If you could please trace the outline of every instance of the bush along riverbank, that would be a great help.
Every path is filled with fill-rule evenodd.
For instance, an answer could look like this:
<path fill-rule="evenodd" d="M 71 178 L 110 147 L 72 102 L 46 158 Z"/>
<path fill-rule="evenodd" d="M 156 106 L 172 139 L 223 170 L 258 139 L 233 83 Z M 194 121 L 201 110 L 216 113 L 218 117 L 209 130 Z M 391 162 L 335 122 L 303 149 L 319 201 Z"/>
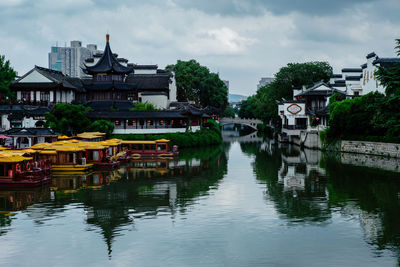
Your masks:
<path fill-rule="evenodd" d="M 222 143 L 222 138 L 221 129 L 219 123 L 213 121 L 209 121 L 202 129 L 195 132 L 176 133 L 154 134 L 114 134 L 111 138 L 116 138 L 124 140 L 149 140 L 166 139 L 170 140 L 170 146 L 176 145 L 181 148 L 186 147 L 199 147 L 204 146 L 217 145 Z"/>

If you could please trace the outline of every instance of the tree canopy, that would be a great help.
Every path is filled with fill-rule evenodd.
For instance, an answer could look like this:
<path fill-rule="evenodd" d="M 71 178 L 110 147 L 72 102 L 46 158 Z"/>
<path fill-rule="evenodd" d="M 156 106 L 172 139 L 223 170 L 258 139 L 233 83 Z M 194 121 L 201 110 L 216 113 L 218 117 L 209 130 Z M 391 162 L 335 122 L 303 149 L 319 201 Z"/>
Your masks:
<path fill-rule="evenodd" d="M 383 86 L 385 86 L 387 95 L 400 95 L 400 63 L 395 63 L 394 65 L 390 67 L 386 67 L 378 66 L 378 71 L 377 69 L 376 76 L 377 78 Z M 398 56 L 400 56 L 400 39 L 396 39 L 397 46 L 395 48 Z"/>
<path fill-rule="evenodd" d="M 106 133 L 107 137 L 110 137 L 112 134 L 114 129 L 114 125 L 112 122 L 105 120 L 97 120 L 93 122 L 92 122 L 86 130 L 86 131 L 95 132 L 99 132 Z"/>
<path fill-rule="evenodd" d="M 322 81 L 327 82 L 332 76 L 332 68 L 329 63 L 316 61 L 317 62 L 295 63 L 290 63 L 280 69 L 278 73 L 276 73 L 274 81 L 259 89 L 254 97 L 251 109 L 255 116 L 256 117 L 264 121 L 273 120 L 273 121 L 278 119 L 277 108 L 277 101 L 284 99 L 290 100 L 293 99 L 293 88 L 300 88 L 303 86 L 312 86 L 315 82 Z"/>
<path fill-rule="evenodd" d="M 178 60 L 176 64 L 166 66 L 167 71 L 174 71 L 177 85 L 177 100 L 182 102 L 189 101 L 194 101 L 204 107 L 211 106 L 218 108 L 223 112 L 228 104 L 228 90 L 223 81 L 220 79 L 218 74 L 212 73 L 207 67 L 200 65 L 197 61 L 193 60 L 185 61 Z"/>
<path fill-rule="evenodd" d="M 90 109 L 82 105 L 76 105 L 64 104 L 58 103 L 55 107 L 52 113 L 46 113 L 46 126 L 51 128 L 63 134 L 70 135 L 74 135 L 78 133 L 84 132 L 91 123 L 91 121 L 87 118 L 86 114 Z"/>
<path fill-rule="evenodd" d="M 10 91 L 9 86 L 11 82 L 15 79 L 16 75 L 16 73 L 10 65 L 10 64 L 9 60 L 6 61 L 4 55 L 0 55 L 0 94 L 1 94 L 3 98 L 13 99 L 14 98 L 14 94 Z"/>
<path fill-rule="evenodd" d="M 143 103 L 142 102 L 138 102 L 138 104 L 137 102 L 133 108 L 131 108 L 131 111 L 153 111 L 158 109 L 152 104 L 147 102 Z"/>
<path fill-rule="evenodd" d="M 253 96 L 251 96 L 244 100 L 241 102 L 241 106 L 238 115 L 241 118 L 256 118 L 255 113 L 254 115 L 255 103 L 255 97 Z"/>

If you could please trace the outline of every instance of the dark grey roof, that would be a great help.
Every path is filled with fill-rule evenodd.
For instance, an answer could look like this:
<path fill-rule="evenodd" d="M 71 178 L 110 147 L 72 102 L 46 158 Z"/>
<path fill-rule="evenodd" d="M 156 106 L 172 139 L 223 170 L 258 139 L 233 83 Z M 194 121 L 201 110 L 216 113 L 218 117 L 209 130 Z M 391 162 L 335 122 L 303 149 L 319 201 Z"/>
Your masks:
<path fill-rule="evenodd" d="M 88 91 L 106 91 L 114 89 L 125 91 L 135 90 L 136 86 L 132 84 L 121 82 L 94 82 L 86 80 L 84 82 L 84 88 Z"/>
<path fill-rule="evenodd" d="M 120 111 L 128 111 L 135 106 L 133 104 L 131 101 L 127 101 L 119 100 L 121 101 L 102 100 L 98 100 L 96 101 L 90 101 L 86 103 L 86 106 L 89 107 L 94 111 L 111 111 L 112 108 L 117 110 Z"/>
<path fill-rule="evenodd" d="M 187 117 L 184 115 L 179 111 L 114 111 L 112 112 L 90 112 L 88 113 L 88 117 L 94 119 L 183 119 Z"/>
<path fill-rule="evenodd" d="M 126 82 L 135 85 L 135 86 L 138 90 L 143 89 L 153 90 L 156 89 L 169 89 L 170 79 L 170 75 L 168 74 L 131 74 L 126 78 Z"/>
<path fill-rule="evenodd" d="M 94 58 L 89 58 L 85 59 L 85 62 L 92 63 L 94 62 Z"/>
<path fill-rule="evenodd" d="M 344 68 L 343 67 L 342 72 L 362 72 L 362 69 L 360 68 Z"/>
<path fill-rule="evenodd" d="M 147 92 L 143 92 L 142 91 L 141 96 L 150 95 L 163 95 L 168 96 L 168 93 L 161 91 L 155 92 L 145 91 Z"/>
<path fill-rule="evenodd" d="M 303 100 L 286 100 L 278 102 L 278 104 L 291 103 L 305 103 L 305 101 Z"/>
<path fill-rule="evenodd" d="M 334 88 L 328 84 L 323 82 L 317 82 L 319 83 L 315 83 L 314 86 L 313 86 L 305 91 L 296 95 L 296 97 L 298 96 L 317 95 L 324 95 L 328 96 L 331 95 L 336 92 L 341 94 L 345 94 L 345 93 L 341 91 Z M 329 88 L 329 90 L 314 90 L 316 89 L 323 85 Z"/>
<path fill-rule="evenodd" d="M 126 63 L 129 61 L 127 59 L 123 58 L 117 58 L 118 62 L 122 62 Z"/>
<path fill-rule="evenodd" d="M 378 56 L 374 53 L 376 52 L 372 52 L 370 53 L 366 56 L 367 59 Z"/>
<path fill-rule="evenodd" d="M 355 76 L 346 76 L 346 81 L 359 81 L 362 77 L 362 75 L 359 75 Z"/>
<path fill-rule="evenodd" d="M 363 69 L 367 68 L 367 63 L 365 63 L 361 65 L 362 70 Z"/>
<path fill-rule="evenodd" d="M 133 69 L 158 69 L 158 65 L 137 65 L 133 64 L 130 66 L 133 66 Z"/>
<path fill-rule="evenodd" d="M 335 83 L 341 83 L 345 84 L 345 80 L 335 80 Z"/>
<path fill-rule="evenodd" d="M 112 53 L 109 43 L 107 38 L 106 46 L 103 54 L 97 63 L 93 66 L 85 66 L 84 70 L 86 73 L 94 75 L 100 73 L 106 73 L 127 74 L 133 72 L 133 68 L 129 66 L 126 67 L 119 63 L 116 56 Z"/>
<path fill-rule="evenodd" d="M 333 73 L 332 78 L 342 78 L 342 74 L 334 74 Z"/>
<path fill-rule="evenodd" d="M 85 92 L 85 88 L 84 88 L 82 80 L 80 78 L 72 77 L 66 77 L 63 84 L 64 88 L 65 87 L 67 86 L 64 86 L 67 83 L 74 88 L 75 88 L 76 91 L 81 92 Z"/>
<path fill-rule="evenodd" d="M 375 60 L 374 59 L 373 64 L 382 63 L 398 63 L 400 62 L 400 58 L 379 58 Z"/>
<path fill-rule="evenodd" d="M 9 130 L 4 132 L 5 135 L 12 136 L 58 136 L 59 134 L 53 130 L 49 128 L 13 128 Z"/>
<path fill-rule="evenodd" d="M 74 78 L 65 76 L 61 72 L 42 67 L 36 66 L 20 78 L 13 82 L 10 87 L 13 88 L 29 88 L 33 87 L 38 88 L 53 88 L 57 86 L 61 85 L 65 88 L 68 88 L 72 90 L 78 91 L 82 91 L 83 89 L 79 78 Z M 19 81 L 26 77 L 35 70 L 50 80 L 49 82 L 45 82 L 35 83 L 31 82 L 27 83 L 20 83 Z"/>

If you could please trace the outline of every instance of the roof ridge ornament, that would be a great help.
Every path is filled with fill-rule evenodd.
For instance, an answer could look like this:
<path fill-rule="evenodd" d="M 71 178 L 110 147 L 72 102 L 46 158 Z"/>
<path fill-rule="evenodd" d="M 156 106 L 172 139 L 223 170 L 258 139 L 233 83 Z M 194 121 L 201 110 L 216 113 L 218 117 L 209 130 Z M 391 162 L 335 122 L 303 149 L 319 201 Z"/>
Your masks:
<path fill-rule="evenodd" d="M 107 32 L 106 37 L 106 43 L 109 43 L 109 38 L 110 36 Z"/>

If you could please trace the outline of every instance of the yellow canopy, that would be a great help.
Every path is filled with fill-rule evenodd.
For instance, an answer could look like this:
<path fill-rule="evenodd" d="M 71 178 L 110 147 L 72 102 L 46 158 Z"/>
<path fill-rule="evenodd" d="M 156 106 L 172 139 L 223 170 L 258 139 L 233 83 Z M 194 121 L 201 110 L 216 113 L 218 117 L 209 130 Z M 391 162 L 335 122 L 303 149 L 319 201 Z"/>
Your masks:
<path fill-rule="evenodd" d="M 0 163 L 8 163 L 21 162 L 25 160 L 32 160 L 32 158 L 30 157 L 26 157 L 15 155 L 14 156 L 4 157 L 0 157 Z"/>
<path fill-rule="evenodd" d="M 122 141 L 122 144 L 154 144 L 157 142 L 153 141 Z"/>

